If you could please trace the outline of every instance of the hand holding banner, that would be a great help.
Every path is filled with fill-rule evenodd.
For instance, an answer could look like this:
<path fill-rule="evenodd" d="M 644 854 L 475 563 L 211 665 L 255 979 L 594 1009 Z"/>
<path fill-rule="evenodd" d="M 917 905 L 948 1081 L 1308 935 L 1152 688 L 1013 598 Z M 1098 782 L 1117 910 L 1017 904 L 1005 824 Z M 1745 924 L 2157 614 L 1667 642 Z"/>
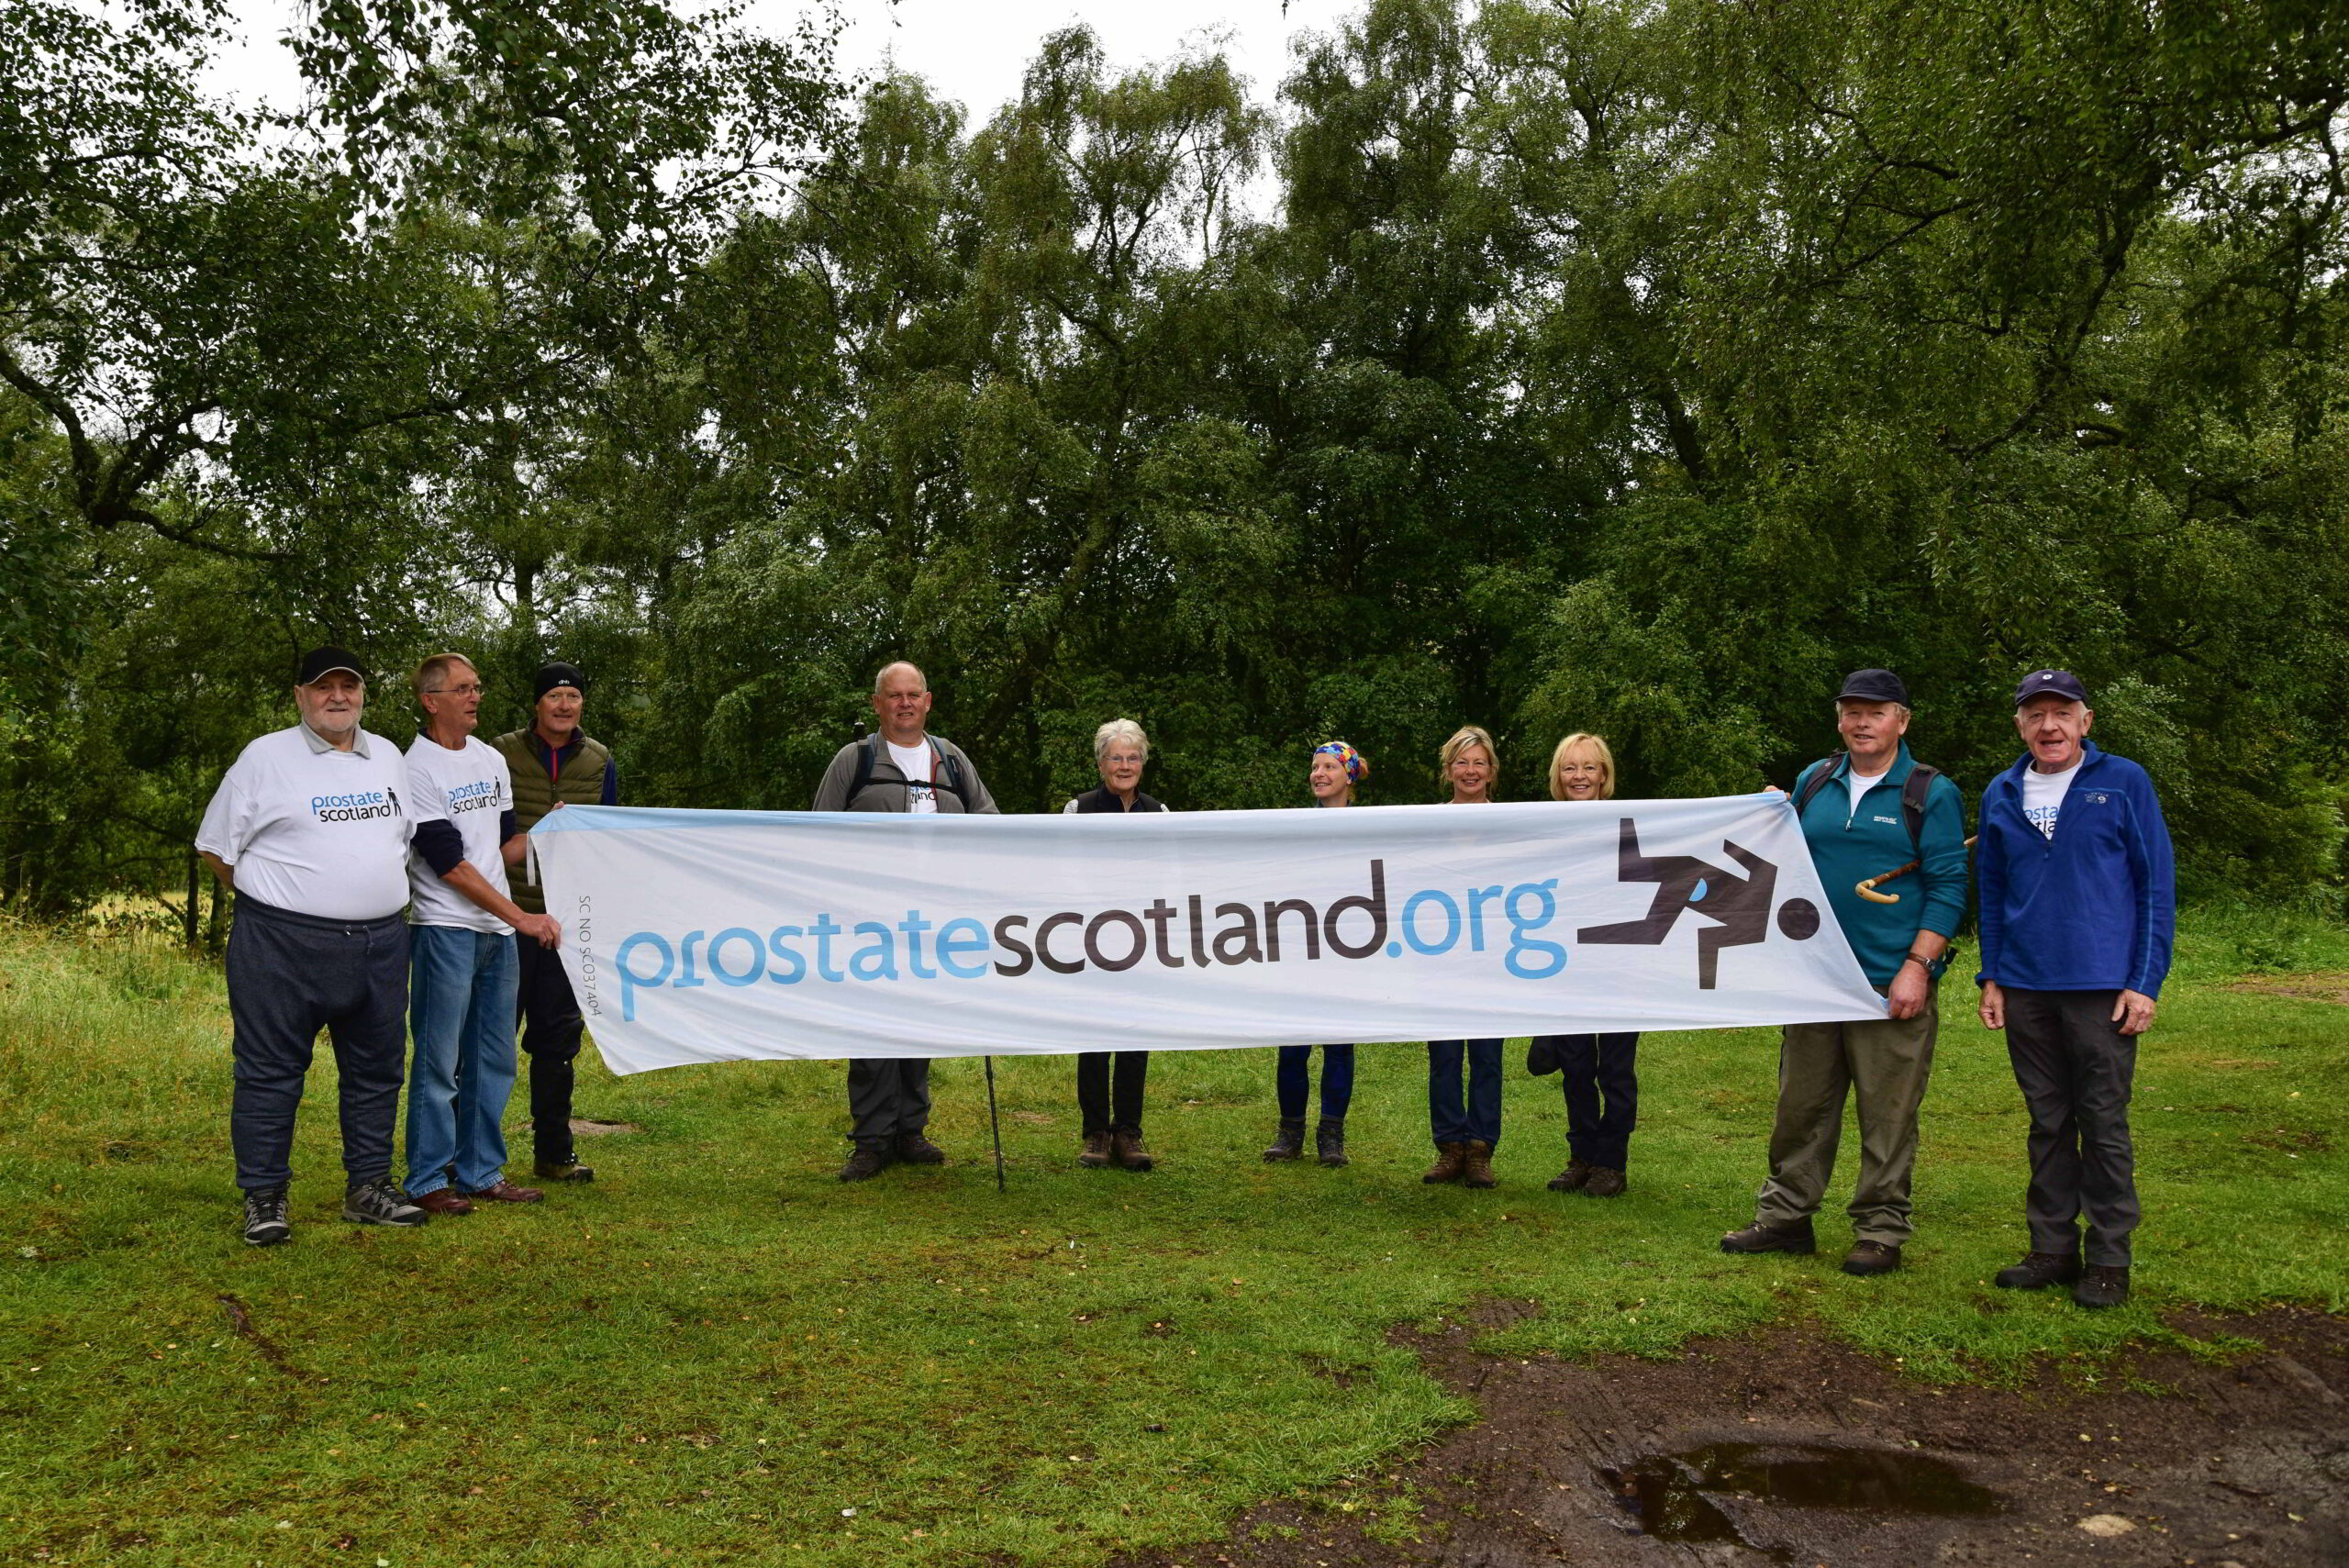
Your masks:
<path fill-rule="evenodd" d="M 598 1047 L 615 1073 L 722 1060 L 1052 1053 L 1665 1029 L 1881 1018 L 1885 1008 L 1842 939 L 1785 797 L 1763 795 L 1696 800 L 1052 817 L 727 812 L 576 806 L 544 817 L 530 834 L 549 901 L 570 938 L 559 951 Z"/>

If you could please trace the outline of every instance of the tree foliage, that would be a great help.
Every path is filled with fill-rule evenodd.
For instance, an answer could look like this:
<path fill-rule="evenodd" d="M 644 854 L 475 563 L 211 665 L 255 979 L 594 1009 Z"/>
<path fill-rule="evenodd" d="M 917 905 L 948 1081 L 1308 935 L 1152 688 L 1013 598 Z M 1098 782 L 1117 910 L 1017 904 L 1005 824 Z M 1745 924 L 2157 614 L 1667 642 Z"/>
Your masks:
<path fill-rule="evenodd" d="M 1509 792 L 1530 795 L 1560 733 L 1607 733 L 1634 794 L 1743 790 L 1831 745 L 1827 697 L 1846 668 L 1889 664 L 1918 694 L 1916 747 L 1975 790 L 2015 753 L 2005 694 L 2031 666 L 2071 665 L 2099 692 L 2099 737 L 2154 766 L 2199 885 L 2274 895 L 2337 887 L 2349 683 L 2343 364 L 2349 18 L 2313 4 L 1928 7 L 1883 0 L 1380 0 L 1298 50 L 1272 101 L 1208 52 L 1136 68 L 1077 28 L 1042 39 L 1017 97 L 979 119 L 903 77 L 839 92 L 822 30 L 763 39 L 726 11 L 691 20 L 643 0 L 323 4 L 296 43 L 313 98 L 291 123 L 200 99 L 185 86 L 220 22 L 205 0 L 150 0 L 128 27 L 61 0 L 2 0 L 1 407 L 7 898 L 60 908 L 117 881 L 169 885 L 207 773 L 274 711 L 291 652 L 319 634 L 362 645 L 389 675 L 433 646 L 477 649 L 512 722 L 534 663 L 559 652 L 596 673 L 592 727 L 619 744 L 632 800 L 798 806 L 885 658 L 921 662 L 941 695 L 934 722 L 972 751 L 1011 808 L 1046 809 L 1088 780 L 1090 729 L 1118 713 L 1151 729 L 1156 792 L 1186 806 L 1291 804 L 1308 744 L 1341 733 L 1372 756 L 1374 801 L 1431 797 L 1435 744 L 1464 720 L 1500 733 Z"/>

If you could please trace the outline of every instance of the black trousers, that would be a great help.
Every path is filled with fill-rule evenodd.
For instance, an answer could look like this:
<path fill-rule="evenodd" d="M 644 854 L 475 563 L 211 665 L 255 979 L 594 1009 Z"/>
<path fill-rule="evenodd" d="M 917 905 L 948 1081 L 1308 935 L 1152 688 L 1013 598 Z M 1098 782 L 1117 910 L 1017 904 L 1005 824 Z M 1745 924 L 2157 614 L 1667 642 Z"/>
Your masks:
<path fill-rule="evenodd" d="M 2132 1234 L 2142 1216 L 2133 1179 L 2133 1147 L 2126 1112 L 2133 1087 L 2136 1038 L 2121 1034 L 2112 1019 L 2118 991 L 2036 991 L 2005 988 L 2006 1032 L 2012 1068 L 2030 1115 L 2027 1213 L 2032 1250 L 2068 1255 L 2080 1246 L 2079 1220 L 2087 1218 L 2085 1262 L 2093 1266 L 2130 1266 Z"/>
<path fill-rule="evenodd" d="M 371 921 L 332 921 L 275 907 L 240 894 L 224 963 L 232 1017 L 234 1080 L 230 1129 L 239 1187 L 250 1193 L 288 1184 L 296 1115 L 319 1030 L 328 1030 L 337 1061 L 344 1170 L 350 1185 L 390 1175 L 395 1128 L 405 1072 L 410 933 L 399 914 Z"/>
<path fill-rule="evenodd" d="M 519 967 L 517 992 L 518 1025 L 521 1028 L 520 1049 L 529 1058 L 529 1086 L 535 1162 L 567 1165 L 576 1160 L 571 1124 L 575 1079 L 575 1059 L 582 1045 L 584 1021 L 567 974 L 557 953 L 529 939 L 517 942 Z"/>
<path fill-rule="evenodd" d="M 1635 1126 L 1637 1100 L 1636 1052 L 1639 1034 L 1628 1033 L 1548 1036 L 1562 1064 L 1562 1087 L 1567 1111 L 1570 1157 L 1607 1169 L 1627 1169 L 1628 1143 Z"/>
<path fill-rule="evenodd" d="M 1150 1053 L 1146 1051 L 1080 1052 L 1076 1059 L 1076 1087 L 1085 1134 L 1121 1129 L 1140 1131 L 1144 1085 Z"/>
<path fill-rule="evenodd" d="M 930 1059 L 851 1059 L 848 1067 L 848 1094 L 852 1124 L 852 1138 L 860 1142 L 890 1139 L 899 1134 L 922 1131 L 929 1118 L 931 1100 L 929 1084 Z"/>

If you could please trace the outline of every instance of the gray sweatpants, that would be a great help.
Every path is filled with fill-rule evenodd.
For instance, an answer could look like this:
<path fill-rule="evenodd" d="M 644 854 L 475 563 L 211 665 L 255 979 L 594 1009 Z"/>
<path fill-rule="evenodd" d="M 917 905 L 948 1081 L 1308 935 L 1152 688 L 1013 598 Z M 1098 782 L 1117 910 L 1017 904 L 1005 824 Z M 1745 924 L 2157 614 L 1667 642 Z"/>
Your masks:
<path fill-rule="evenodd" d="M 2132 1259 L 2131 1237 L 2142 1216 L 2133 1179 L 2133 1149 L 2127 1114 L 2133 1085 L 2136 1038 L 2121 1034 L 2112 1019 L 2118 991 L 2027 991 L 2004 987 L 2007 1040 L 2013 1070 L 2030 1115 L 2030 1178 L 2025 1205 L 2032 1251 L 2069 1255 L 2080 1246 L 2079 1219 L 2087 1218 L 2085 1261 L 2088 1265 L 2129 1267 Z"/>
<path fill-rule="evenodd" d="M 234 1090 L 229 1128 L 239 1189 L 256 1192 L 287 1184 L 295 1118 L 318 1031 L 328 1030 L 337 1061 L 344 1169 L 350 1185 L 388 1176 L 405 1062 L 409 940 L 405 917 L 397 913 L 375 921 L 334 921 L 282 909 L 239 895 L 225 962 L 233 1028 Z"/>
<path fill-rule="evenodd" d="M 1919 1113 L 1930 1073 L 1938 1024 L 1937 987 L 1929 991 L 1925 1008 L 1914 1018 L 1787 1026 L 1782 1038 L 1779 1095 L 1770 1147 L 1770 1176 L 1757 1195 L 1756 1220 L 1779 1225 L 1809 1217 L 1819 1207 L 1835 1163 L 1847 1093 L 1855 1093 L 1861 1147 L 1859 1170 L 1849 1210 L 1856 1240 L 1898 1246 L 1911 1235 L 1910 1182 L 1918 1140 Z"/>

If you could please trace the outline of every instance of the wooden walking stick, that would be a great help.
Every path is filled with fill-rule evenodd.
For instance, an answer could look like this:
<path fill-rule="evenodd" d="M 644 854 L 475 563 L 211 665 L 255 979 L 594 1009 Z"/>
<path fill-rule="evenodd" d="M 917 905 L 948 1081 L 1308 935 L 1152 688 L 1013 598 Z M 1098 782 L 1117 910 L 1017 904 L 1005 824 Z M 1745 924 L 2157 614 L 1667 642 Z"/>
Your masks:
<path fill-rule="evenodd" d="M 1920 859 L 1912 861 L 1887 872 L 1855 884 L 1854 891 L 1862 898 L 1880 904 L 1898 904 L 1900 900 L 1900 895 L 1880 893 L 1876 890 L 1880 884 L 1890 881 L 1918 870 L 1922 862 Z M 1975 837 L 1968 837 L 1965 841 L 1965 848 L 1971 849 L 1976 843 Z"/>

